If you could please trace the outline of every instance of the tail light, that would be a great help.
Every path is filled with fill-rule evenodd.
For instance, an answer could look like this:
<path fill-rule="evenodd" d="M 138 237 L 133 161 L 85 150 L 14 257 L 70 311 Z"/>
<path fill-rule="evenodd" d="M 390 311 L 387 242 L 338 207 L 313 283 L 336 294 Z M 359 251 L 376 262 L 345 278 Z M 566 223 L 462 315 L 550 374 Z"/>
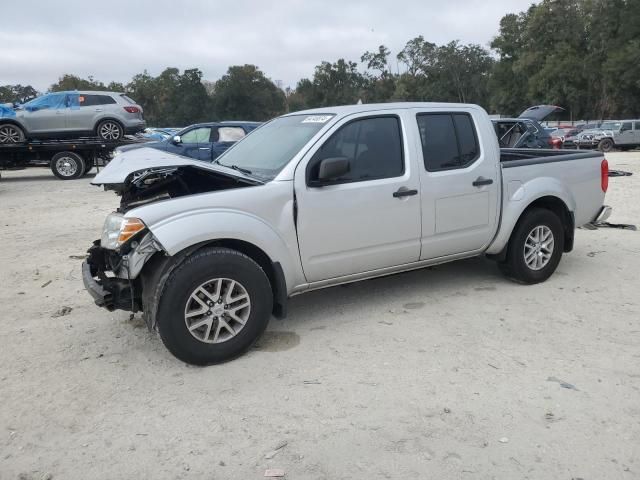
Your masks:
<path fill-rule="evenodd" d="M 563 143 L 562 139 L 561 139 L 557 137 L 550 137 L 548 141 L 549 145 L 554 149 L 559 149 L 561 148 Z"/>
<path fill-rule="evenodd" d="M 601 188 L 604 193 L 606 193 L 608 189 L 609 177 L 609 169 L 608 162 L 605 158 L 601 164 Z"/>
<path fill-rule="evenodd" d="M 140 111 L 139 107 L 135 106 L 124 106 L 126 107 L 122 107 L 129 113 L 139 113 Z"/>

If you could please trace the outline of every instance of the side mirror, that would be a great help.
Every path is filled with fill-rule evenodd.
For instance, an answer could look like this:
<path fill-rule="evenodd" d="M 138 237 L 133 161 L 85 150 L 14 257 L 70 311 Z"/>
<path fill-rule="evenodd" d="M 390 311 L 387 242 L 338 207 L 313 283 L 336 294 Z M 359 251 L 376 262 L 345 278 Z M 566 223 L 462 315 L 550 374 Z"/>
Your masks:
<path fill-rule="evenodd" d="M 320 161 L 317 180 L 321 183 L 330 182 L 337 179 L 350 172 L 350 162 L 348 158 L 344 157 L 335 157 L 331 158 L 327 158 Z"/>
<path fill-rule="evenodd" d="M 174 137 L 173 135 L 172 141 L 174 144 L 178 144 L 182 143 L 182 140 L 180 135 L 175 135 Z"/>

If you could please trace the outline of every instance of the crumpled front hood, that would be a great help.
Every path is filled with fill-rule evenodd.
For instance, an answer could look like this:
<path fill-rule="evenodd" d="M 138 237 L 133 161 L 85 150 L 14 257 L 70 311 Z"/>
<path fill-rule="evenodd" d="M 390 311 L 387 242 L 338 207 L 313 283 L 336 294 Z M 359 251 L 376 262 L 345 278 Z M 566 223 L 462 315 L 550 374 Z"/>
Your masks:
<path fill-rule="evenodd" d="M 209 171 L 217 172 L 226 176 L 257 181 L 252 178 L 230 169 L 205 162 L 188 158 L 173 154 L 153 148 L 143 147 L 120 153 L 115 156 L 94 178 L 90 183 L 94 185 L 105 185 L 122 184 L 131 174 L 145 170 L 166 167 L 182 167 L 187 166 Z"/>

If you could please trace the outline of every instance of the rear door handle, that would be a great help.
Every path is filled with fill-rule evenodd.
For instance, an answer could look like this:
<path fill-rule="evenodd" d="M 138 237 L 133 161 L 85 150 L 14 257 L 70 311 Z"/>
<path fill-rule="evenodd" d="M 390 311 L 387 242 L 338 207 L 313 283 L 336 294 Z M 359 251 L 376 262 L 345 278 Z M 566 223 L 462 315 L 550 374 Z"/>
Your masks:
<path fill-rule="evenodd" d="M 413 190 L 408 189 L 405 187 L 401 187 L 400 189 L 393 193 L 393 197 L 395 198 L 399 198 L 417 195 L 418 194 L 418 190 L 413 189 Z"/>
<path fill-rule="evenodd" d="M 96 108 L 95 111 L 97 112 L 101 112 L 104 110 L 101 108 Z"/>
<path fill-rule="evenodd" d="M 487 179 L 483 177 L 479 177 L 471 184 L 475 187 L 479 187 L 493 184 L 493 179 Z"/>

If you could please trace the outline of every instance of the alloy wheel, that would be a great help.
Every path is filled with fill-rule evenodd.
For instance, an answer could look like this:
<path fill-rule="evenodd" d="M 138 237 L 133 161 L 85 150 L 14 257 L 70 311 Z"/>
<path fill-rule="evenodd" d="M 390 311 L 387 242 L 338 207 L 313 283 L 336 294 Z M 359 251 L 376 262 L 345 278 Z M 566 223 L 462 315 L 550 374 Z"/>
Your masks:
<path fill-rule="evenodd" d="M 119 125 L 113 122 L 104 122 L 99 129 L 99 134 L 101 138 L 108 140 L 118 140 L 121 135 L 121 130 Z"/>
<path fill-rule="evenodd" d="M 6 125 L 0 128 L 0 144 L 17 143 L 21 141 L 22 136 L 20 132 L 16 127 L 10 125 Z"/>
<path fill-rule="evenodd" d="M 554 238 L 553 233 L 549 227 L 545 225 L 540 225 L 533 228 L 525 240 L 524 249 L 524 259 L 526 264 L 531 270 L 538 271 L 547 266 L 553 254 L 554 248 Z"/>
<path fill-rule="evenodd" d="M 214 278 L 200 285 L 190 295 L 186 303 L 184 316 L 187 328 L 193 337 L 202 342 L 212 344 L 223 343 L 233 338 L 244 328 L 251 312 L 251 302 L 245 286 L 234 280 L 225 278 Z"/>

